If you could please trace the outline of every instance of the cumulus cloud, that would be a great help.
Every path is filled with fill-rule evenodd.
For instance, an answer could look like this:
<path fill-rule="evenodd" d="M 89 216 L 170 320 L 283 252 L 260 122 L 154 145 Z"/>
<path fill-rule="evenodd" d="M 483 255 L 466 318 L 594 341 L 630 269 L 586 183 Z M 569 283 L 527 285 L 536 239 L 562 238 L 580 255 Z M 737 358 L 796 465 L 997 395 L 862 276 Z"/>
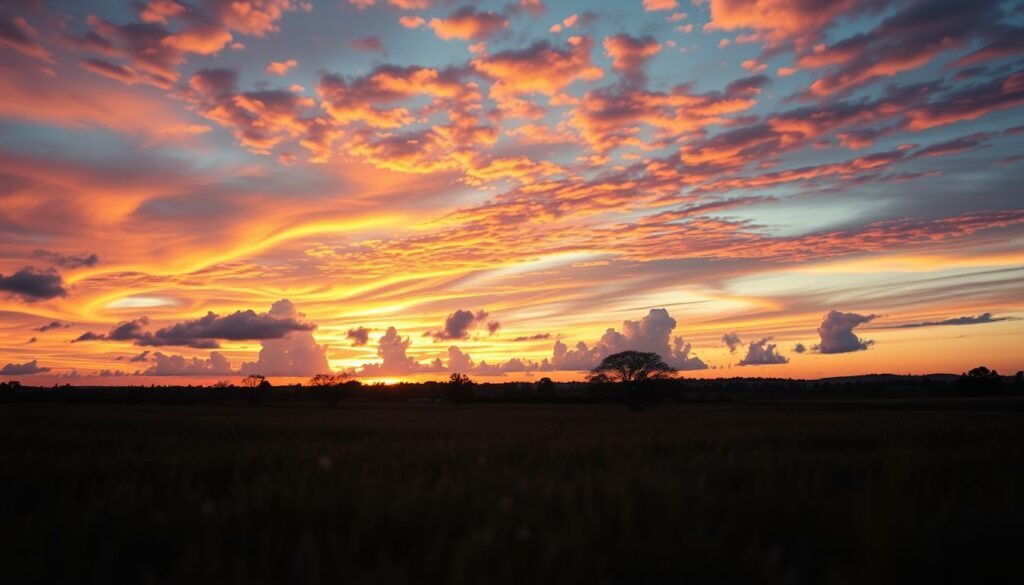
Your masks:
<path fill-rule="evenodd" d="M 74 269 L 74 268 L 95 266 L 99 261 L 99 257 L 97 254 L 79 255 L 64 255 L 42 249 L 38 249 L 33 252 L 33 256 L 40 259 L 61 267 Z"/>
<path fill-rule="evenodd" d="M 332 144 L 342 133 L 326 115 L 315 115 L 316 100 L 289 89 L 260 89 L 253 91 L 238 91 L 238 73 L 232 69 L 211 68 L 198 70 L 189 80 L 187 97 L 198 113 L 232 131 L 239 144 L 256 153 L 270 154 L 272 150 L 286 140 L 295 141 L 310 153 L 310 162 L 325 163 L 332 154 Z"/>
<path fill-rule="evenodd" d="M 802 353 L 806 352 L 806 348 L 805 344 L 799 342 L 794 345 L 793 350 L 796 353 Z"/>
<path fill-rule="evenodd" d="M 497 321 L 486 322 L 488 311 L 481 309 L 475 312 L 467 310 L 458 310 L 448 316 L 442 329 L 438 331 L 428 331 L 423 335 L 433 337 L 435 341 L 444 340 L 460 340 L 467 339 L 472 328 L 484 325 L 491 335 L 501 327 Z"/>
<path fill-rule="evenodd" d="M 472 371 L 474 366 L 473 362 L 470 356 L 462 351 L 456 346 L 452 346 L 448 348 L 448 369 L 454 373 L 468 373 Z"/>
<path fill-rule="evenodd" d="M 980 50 L 965 58 L 961 63 L 972 64 L 1017 53 L 1024 49 L 1019 39 L 1024 29 L 1006 25 L 1001 0 L 975 0 L 968 2 L 953 0 L 921 0 L 906 3 L 903 8 L 887 17 L 874 28 L 828 45 L 817 46 L 797 60 L 801 68 L 828 68 L 809 86 L 809 94 L 820 97 L 846 91 L 881 77 L 891 77 L 926 65 L 944 52 L 964 48 L 975 42 L 988 42 L 993 51 Z M 1018 39 L 1016 47 L 1005 45 L 1004 34 Z"/>
<path fill-rule="evenodd" d="M 37 360 L 33 360 L 25 363 L 9 363 L 0 368 L 0 376 L 31 375 L 50 371 L 50 368 L 39 366 Z"/>
<path fill-rule="evenodd" d="M 425 19 L 419 16 L 410 16 L 406 15 L 399 18 L 399 22 L 403 27 L 411 29 L 417 28 L 424 25 L 426 23 Z"/>
<path fill-rule="evenodd" d="M 309 327 L 283 329 L 281 336 L 263 338 L 257 362 L 251 363 L 242 363 L 241 374 L 259 374 L 267 376 L 310 376 L 331 371 L 327 358 L 328 345 L 318 345 L 311 332 L 314 327 L 311 323 Z M 303 316 L 289 300 L 285 299 L 274 303 L 266 316 L 283 323 L 301 324 Z"/>
<path fill-rule="evenodd" d="M 740 366 L 753 365 L 760 365 L 783 364 L 788 363 L 789 359 L 779 353 L 776 344 L 768 343 L 773 337 L 765 337 L 758 341 L 749 344 L 746 356 L 738 363 Z"/>
<path fill-rule="evenodd" d="M 991 323 L 1016 319 L 1013 317 L 994 317 L 991 312 L 986 312 L 979 315 L 973 316 L 965 316 L 936 321 L 929 321 L 888 326 L 884 328 L 914 328 L 940 326 L 950 326 L 969 325 Z"/>
<path fill-rule="evenodd" d="M 734 332 L 728 332 L 723 335 L 722 340 L 725 345 L 729 348 L 730 353 L 734 353 L 737 348 L 742 344 L 742 342 L 738 334 Z"/>
<path fill-rule="evenodd" d="M 701 370 L 709 367 L 698 357 L 691 354 L 691 344 L 687 343 L 680 337 L 671 335 L 677 324 L 665 308 L 651 309 L 641 321 L 623 321 L 623 331 L 619 332 L 612 328 L 607 329 L 602 338 L 591 347 L 581 341 L 572 350 L 559 340 L 555 342 L 551 364 L 553 370 L 579 371 L 592 369 L 609 355 L 628 350 L 657 353 L 671 366 L 679 370 Z"/>
<path fill-rule="evenodd" d="M 365 364 L 359 371 L 360 376 L 388 376 L 448 372 L 481 375 L 496 376 L 511 372 L 520 372 L 533 371 L 550 368 L 547 359 L 540 363 L 525 361 L 515 358 L 500 364 L 490 364 L 485 361 L 477 363 L 466 353 L 456 346 L 450 346 L 447 350 L 446 360 L 439 357 L 429 362 L 419 362 L 407 354 L 412 342 L 410 338 L 400 336 L 394 327 L 389 327 L 378 343 L 378 355 L 382 361 L 375 363 Z"/>
<path fill-rule="evenodd" d="M 180 75 L 178 69 L 186 63 L 188 55 L 214 55 L 233 42 L 234 33 L 261 37 L 278 30 L 277 23 L 286 12 L 309 4 L 290 0 L 206 0 L 200 5 L 191 5 L 169 0 L 153 0 L 139 6 L 139 22 L 117 25 L 94 14 L 85 19 L 91 30 L 82 36 L 69 38 L 68 42 L 79 49 L 97 53 L 106 59 L 87 59 L 87 69 L 132 84 L 142 82 L 169 90 L 176 83 Z M 125 60 L 126 64 L 107 60 Z"/>
<path fill-rule="evenodd" d="M 492 36 L 499 31 L 508 27 L 509 23 L 508 19 L 497 13 L 489 11 L 477 11 L 473 6 L 466 6 L 444 18 L 432 18 L 428 24 L 438 37 L 444 40 L 458 39 L 463 40 L 485 40 Z"/>
<path fill-rule="evenodd" d="M 709 367 L 698 357 L 691 354 L 691 346 L 680 337 L 671 335 L 676 323 L 665 309 L 652 309 L 649 314 L 639 321 L 625 320 L 622 333 L 610 328 L 592 348 L 580 341 L 573 350 L 560 341 L 555 342 L 552 358 L 537 362 L 513 358 L 497 363 L 475 362 L 470 355 L 456 346 L 449 346 L 446 358 L 439 357 L 429 362 L 419 362 L 407 354 L 412 343 L 409 338 L 400 336 L 394 327 L 389 327 L 378 343 L 378 355 L 382 360 L 377 363 L 365 364 L 358 373 L 362 376 L 407 375 L 418 373 L 453 372 L 492 376 L 515 372 L 552 371 L 580 371 L 592 369 L 607 355 L 628 350 L 656 352 L 672 366 L 681 370 L 700 370 Z M 454 313 L 449 333 L 460 339 L 459 334 L 466 335 L 466 320 L 479 321 L 478 315 L 464 310 L 468 317 Z M 516 338 L 517 341 L 548 339 L 551 334 L 539 334 L 534 336 Z"/>
<path fill-rule="evenodd" d="M 44 300 L 67 296 L 67 291 L 64 286 L 61 276 L 54 270 L 41 271 L 31 267 L 26 267 L 7 276 L 0 274 L 0 292 L 5 292 L 29 302 Z"/>
<path fill-rule="evenodd" d="M 367 344 L 369 337 L 369 329 L 361 326 L 356 328 L 347 330 L 346 338 L 352 340 L 352 346 L 364 346 Z"/>
<path fill-rule="evenodd" d="M 70 327 L 70 325 L 67 325 L 55 320 L 49 323 L 33 329 L 35 331 L 42 332 L 46 332 L 51 330 L 65 328 Z"/>
<path fill-rule="evenodd" d="M 558 96 L 570 85 L 578 80 L 596 80 L 603 76 L 602 69 L 593 65 L 591 61 L 593 39 L 587 36 L 570 37 L 568 47 L 564 49 L 553 47 L 549 42 L 538 42 L 525 49 L 506 51 L 472 60 L 471 64 L 477 72 L 493 81 L 488 95 L 498 102 L 500 107 L 507 115 L 519 117 L 539 117 L 544 114 L 536 104 L 527 103 L 522 97 L 535 94 L 542 94 L 553 98 Z"/>
<path fill-rule="evenodd" d="M 153 354 L 154 364 L 143 372 L 144 375 L 159 376 L 230 375 L 234 373 L 228 360 L 220 352 L 212 351 L 208 359 L 202 359 L 197 357 L 187 358 L 180 355 L 167 355 L 158 351 Z"/>
<path fill-rule="evenodd" d="M 636 83 L 642 82 L 645 78 L 644 67 L 647 61 L 662 50 L 661 44 L 653 37 L 649 36 L 637 38 L 624 33 L 605 38 L 603 42 L 603 46 L 607 54 L 612 60 L 612 67 L 622 73 L 624 79 Z"/>
<path fill-rule="evenodd" d="M 537 371 L 547 368 L 547 361 L 540 363 L 513 358 L 501 364 L 490 364 L 484 361 L 477 363 L 466 353 L 456 346 L 450 346 L 448 350 L 448 359 L 446 365 L 439 357 L 429 365 L 431 370 L 439 370 L 454 373 L 473 374 L 487 376 L 500 376 L 508 373 Z"/>
<path fill-rule="evenodd" d="M 411 357 L 407 355 L 407 351 L 411 344 L 411 340 L 407 337 L 401 337 L 395 327 L 389 327 L 378 343 L 377 353 L 382 362 L 363 365 L 360 373 L 367 376 L 380 375 L 402 375 L 414 373 L 423 370 L 424 366 Z"/>
<path fill-rule="evenodd" d="M 265 71 L 269 74 L 278 76 L 282 76 L 288 73 L 288 71 L 297 66 L 298 62 L 294 59 L 287 59 L 289 60 L 278 62 L 272 62 L 266 66 Z"/>
<path fill-rule="evenodd" d="M 776 44 L 794 40 L 803 45 L 819 40 L 822 34 L 841 16 L 858 14 L 871 7 L 878 7 L 884 3 L 874 0 L 828 0 L 824 1 L 786 0 L 709 0 L 711 17 L 708 28 L 718 30 L 752 29 L 766 35 L 770 41 Z M 659 0 L 651 0 L 655 3 L 664 3 Z"/>
<path fill-rule="evenodd" d="M 864 340 L 858 337 L 853 331 L 858 326 L 871 321 L 878 315 L 862 315 L 855 313 L 845 313 L 835 310 L 830 310 L 824 317 L 818 331 L 820 343 L 814 348 L 824 354 L 844 353 L 863 350 L 867 350 L 874 342 L 870 340 Z"/>
<path fill-rule="evenodd" d="M 293 332 L 308 332 L 316 328 L 315 324 L 302 321 L 289 301 L 283 300 L 274 304 L 269 312 L 258 314 L 254 310 L 239 311 L 222 317 L 210 311 L 204 317 L 179 323 L 158 329 L 154 332 L 144 331 L 150 320 L 146 317 L 120 323 L 104 335 L 88 331 L 77 338 L 75 342 L 96 341 L 132 341 L 139 346 L 183 346 L 201 349 L 219 348 L 218 340 L 240 341 L 249 340 L 266 340 L 281 339 Z"/>

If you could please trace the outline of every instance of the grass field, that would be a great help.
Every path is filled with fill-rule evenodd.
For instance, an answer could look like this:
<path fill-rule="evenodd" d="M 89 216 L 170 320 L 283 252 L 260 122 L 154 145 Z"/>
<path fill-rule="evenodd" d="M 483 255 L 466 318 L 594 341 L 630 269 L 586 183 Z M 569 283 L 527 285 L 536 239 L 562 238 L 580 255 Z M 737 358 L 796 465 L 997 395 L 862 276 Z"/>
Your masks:
<path fill-rule="evenodd" d="M 0 583 L 125 583 L 412 582 L 441 581 L 453 583 L 612 582 L 874 583 L 878 582 L 1024 583 L 1024 399 L 947 400 L 818 402 L 668 406 L 635 415 L 614 405 L 357 405 L 328 410 L 307 405 L 243 406 L 105 406 L 38 404 L 0 405 Z"/>

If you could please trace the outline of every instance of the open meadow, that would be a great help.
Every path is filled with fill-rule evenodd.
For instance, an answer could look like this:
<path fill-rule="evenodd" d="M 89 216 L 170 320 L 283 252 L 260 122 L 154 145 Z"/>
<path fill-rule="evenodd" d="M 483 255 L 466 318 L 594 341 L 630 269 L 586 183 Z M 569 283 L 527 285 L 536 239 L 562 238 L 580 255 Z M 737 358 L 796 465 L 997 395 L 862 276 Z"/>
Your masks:
<path fill-rule="evenodd" d="M 825 583 L 917 582 L 1008 583 L 1024 578 L 1024 399 L 944 399 L 916 400 L 833 400 L 670 405 L 635 414 L 618 405 L 408 404 L 345 404 L 334 411 L 309 405 L 219 406 L 0 404 L 0 583 L 127 583 L 413 582 L 488 583 L 573 582 L 601 583 L 678 582 L 688 577 L 700 582 Z"/>

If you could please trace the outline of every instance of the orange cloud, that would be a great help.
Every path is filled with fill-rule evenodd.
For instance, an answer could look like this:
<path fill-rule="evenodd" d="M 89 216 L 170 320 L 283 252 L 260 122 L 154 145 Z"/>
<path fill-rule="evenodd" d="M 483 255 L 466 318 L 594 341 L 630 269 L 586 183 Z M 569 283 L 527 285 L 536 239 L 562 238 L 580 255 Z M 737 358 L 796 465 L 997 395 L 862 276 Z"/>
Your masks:
<path fill-rule="evenodd" d="M 520 96 L 538 94 L 555 97 L 577 80 L 590 81 L 603 77 L 603 71 L 592 64 L 590 56 L 594 41 L 589 37 L 572 37 L 569 49 L 556 49 L 546 42 L 539 42 L 524 50 L 500 52 L 494 55 L 471 60 L 473 68 L 493 81 L 489 91 L 490 97 L 499 102 L 499 106 L 512 112 L 535 111 L 531 109 L 523 110 Z"/>
<path fill-rule="evenodd" d="M 426 21 L 422 17 L 418 16 L 402 16 L 399 20 L 400 24 L 405 28 L 414 29 L 424 25 Z"/>
<path fill-rule="evenodd" d="M 672 10 L 677 8 L 678 4 L 676 0 L 643 0 L 643 7 L 646 12 Z"/>
<path fill-rule="evenodd" d="M 493 12 L 487 11 L 480 12 L 468 5 L 443 19 L 433 17 L 428 24 L 438 37 L 444 40 L 458 39 L 463 40 L 485 40 L 499 31 L 508 27 L 510 23 L 505 17 Z"/>
<path fill-rule="evenodd" d="M 286 75 L 288 71 L 298 65 L 297 61 L 293 59 L 281 62 L 272 62 L 266 66 L 265 70 L 268 74 L 280 76 Z"/>
<path fill-rule="evenodd" d="M 709 0 L 711 18 L 708 27 L 713 30 L 722 30 L 753 29 L 762 32 L 775 43 L 793 39 L 803 44 L 811 43 L 820 37 L 822 32 L 841 16 L 864 10 L 869 3 L 862 0 L 838 0 L 826 2 L 805 2 L 798 0 Z"/>
<path fill-rule="evenodd" d="M 628 79 L 638 81 L 643 78 L 643 68 L 647 61 L 662 50 L 661 44 L 652 37 L 635 38 L 627 34 L 619 34 L 604 39 L 603 46 L 608 56 L 612 59 L 614 68 L 622 73 Z"/>

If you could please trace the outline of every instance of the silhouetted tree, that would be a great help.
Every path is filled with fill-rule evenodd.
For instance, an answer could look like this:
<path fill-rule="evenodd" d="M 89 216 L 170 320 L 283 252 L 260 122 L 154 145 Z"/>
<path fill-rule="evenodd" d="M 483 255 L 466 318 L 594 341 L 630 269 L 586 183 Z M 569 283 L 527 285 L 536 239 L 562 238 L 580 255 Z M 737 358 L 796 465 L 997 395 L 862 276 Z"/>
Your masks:
<path fill-rule="evenodd" d="M 550 397 L 554 395 L 556 386 L 550 377 L 542 377 L 537 384 L 537 390 L 539 395 L 546 397 Z"/>
<path fill-rule="evenodd" d="M 972 394 L 988 394 L 1000 392 L 1001 379 L 997 371 L 988 369 L 987 367 L 981 366 L 962 374 L 958 382 L 962 391 Z"/>
<path fill-rule="evenodd" d="M 332 373 L 328 374 L 318 374 L 312 377 L 309 381 L 309 385 L 313 387 L 318 394 L 320 394 L 329 408 L 335 408 L 343 393 L 344 388 L 350 378 L 349 373 Z"/>
<path fill-rule="evenodd" d="M 0 382 L 0 401 L 14 400 L 15 392 L 21 388 L 21 383 L 15 379 L 14 381 L 4 382 Z"/>
<path fill-rule="evenodd" d="M 258 388 L 262 383 L 266 381 L 265 376 L 256 374 L 251 374 L 242 379 L 241 383 L 243 387 L 254 389 Z"/>
<path fill-rule="evenodd" d="M 591 383 L 601 385 L 610 384 L 623 387 L 626 403 L 632 411 L 639 411 L 655 401 L 655 382 L 671 379 L 677 370 L 666 364 L 659 354 L 651 352 L 640 352 L 631 350 L 609 355 L 595 368 L 590 372 L 588 379 Z"/>
<path fill-rule="evenodd" d="M 256 374 L 245 376 L 242 381 L 242 386 L 249 389 L 247 395 L 249 403 L 254 406 L 259 404 L 263 394 L 267 394 L 272 386 L 265 376 Z"/>
<path fill-rule="evenodd" d="M 457 406 L 473 398 L 473 388 L 474 384 L 467 375 L 459 373 L 452 373 L 446 385 L 446 393 L 448 400 Z"/>

